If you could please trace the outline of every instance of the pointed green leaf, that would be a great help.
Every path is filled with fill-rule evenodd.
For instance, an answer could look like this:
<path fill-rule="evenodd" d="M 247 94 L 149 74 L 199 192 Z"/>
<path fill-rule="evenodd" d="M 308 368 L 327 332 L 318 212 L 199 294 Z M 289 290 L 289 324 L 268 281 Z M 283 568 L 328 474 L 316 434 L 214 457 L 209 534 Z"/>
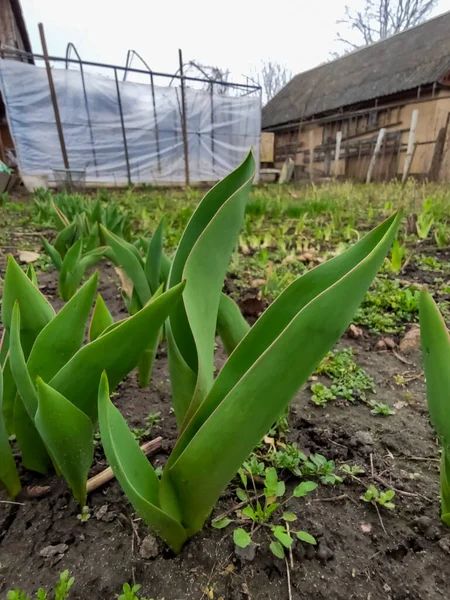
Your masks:
<path fill-rule="evenodd" d="M 164 222 L 164 216 L 159 223 L 157 228 L 154 233 L 149 244 L 145 265 L 145 274 L 151 290 L 151 293 L 154 294 L 160 285 L 161 262 L 162 258 Z"/>
<path fill-rule="evenodd" d="M 2 302 L 2 323 L 8 333 L 10 331 L 12 314 L 15 301 L 19 299 L 21 307 L 21 335 L 23 350 L 26 358 L 27 357 L 38 334 L 53 318 L 55 313 L 52 307 L 38 289 L 28 278 L 10 254 L 8 261 L 5 277 Z"/>
<path fill-rule="evenodd" d="M 53 320 L 40 332 L 32 348 L 27 364 L 28 370 L 33 382 L 37 375 L 44 379 L 49 380 L 60 370 L 81 347 L 85 339 L 86 325 L 92 306 L 97 287 L 98 273 L 96 272 L 92 276 L 63 307 Z"/>
<path fill-rule="evenodd" d="M 93 266 L 103 258 L 104 258 L 109 248 L 108 246 L 101 246 L 89 251 L 82 255 L 80 262 L 80 266 L 84 274 L 85 271 Z"/>
<path fill-rule="evenodd" d="M 10 361 L 11 371 L 20 396 L 16 396 L 14 407 L 14 431 L 18 442 L 21 448 L 23 462 L 26 467 L 41 473 L 46 473 L 50 464 L 50 459 L 41 438 L 34 425 L 34 418 L 38 404 L 38 398 L 36 389 L 30 377 L 21 344 L 20 335 L 20 321 L 21 317 L 18 300 L 13 309 L 11 326 L 10 349 Z"/>
<path fill-rule="evenodd" d="M 420 293 L 419 307 L 420 315 L 420 330 L 426 381 L 428 407 L 431 421 L 440 439 L 443 446 L 450 449 L 450 338 L 444 321 L 432 297 L 428 291 L 424 290 Z"/>
<path fill-rule="evenodd" d="M 77 227 L 76 223 L 72 223 L 60 231 L 57 236 L 54 243 L 54 247 L 55 251 L 60 255 L 61 260 L 64 259 L 68 249 L 75 243 L 77 235 Z M 47 250 L 47 248 L 43 239 L 43 243 Z"/>
<path fill-rule="evenodd" d="M 296 497 L 302 497 L 309 493 L 313 492 L 318 487 L 316 483 L 311 481 L 305 481 L 303 482 L 302 482 L 294 489 L 293 494 Z"/>
<path fill-rule="evenodd" d="M 316 545 L 317 544 L 316 540 L 313 536 L 308 533 L 304 531 L 298 531 L 296 534 L 298 539 L 304 542 L 312 545 Z"/>
<path fill-rule="evenodd" d="M 38 283 L 36 273 L 34 267 L 32 263 L 29 263 L 27 269 L 26 274 L 35 287 L 38 287 Z"/>
<path fill-rule="evenodd" d="M 217 320 L 217 331 L 224 345 L 226 353 L 230 354 L 250 330 L 250 326 L 245 319 L 236 303 L 229 297 L 222 293 L 220 299 Z"/>
<path fill-rule="evenodd" d="M 80 349 L 72 358 L 48 383 L 89 416 L 94 423 L 97 419 L 96 384 L 103 370 L 107 371 L 111 389 L 115 389 L 122 379 L 136 367 L 143 352 L 154 343 L 155 337 L 170 312 L 180 299 L 184 288 L 184 284 L 180 284 L 154 300 L 133 316 L 123 321 L 115 327 Z"/>
<path fill-rule="evenodd" d="M 103 373 L 100 384 L 98 396 L 98 407 L 99 421 L 102 443 L 108 462 L 125 493 L 137 512 L 150 528 L 154 531 L 171 547 L 174 552 L 178 552 L 187 538 L 184 529 L 180 523 L 161 509 L 159 502 L 159 490 L 160 482 L 153 468 L 139 447 L 122 416 L 110 401 L 107 375 Z"/>
<path fill-rule="evenodd" d="M 293 540 L 291 536 L 287 532 L 285 527 L 283 526 L 275 526 L 272 530 L 274 535 L 281 543 L 284 547 L 289 548 L 292 546 Z"/>
<path fill-rule="evenodd" d="M 218 519 L 212 521 L 211 523 L 212 527 L 218 529 L 222 529 L 228 526 L 232 521 L 232 520 L 228 518 Z"/>
<path fill-rule="evenodd" d="M 251 152 L 245 161 L 238 168 L 209 191 L 195 211 L 184 232 L 173 261 L 169 278 L 169 288 L 186 278 L 186 287 L 183 300 L 170 316 L 168 330 L 173 339 L 173 343 L 169 344 L 169 362 L 182 360 L 189 369 L 197 375 L 196 386 L 192 400 L 186 406 L 186 395 L 177 398 L 177 389 L 183 388 L 183 382 L 174 383 L 173 400 L 178 423 L 184 422 L 187 414 L 191 415 L 202 402 L 212 385 L 214 368 L 214 341 L 221 290 L 231 254 L 237 242 L 239 231 L 243 222 L 248 195 L 255 171 L 255 162 Z M 177 377 L 181 379 L 185 372 L 188 378 L 187 387 L 191 385 L 191 377 L 184 368 Z M 178 369 L 171 369 L 176 377 Z M 172 352 L 176 345 L 177 353 Z"/>
<path fill-rule="evenodd" d="M 89 341 L 93 341 L 99 337 L 108 327 L 114 323 L 114 320 L 105 303 L 101 295 L 98 294 L 96 302 L 92 316 L 90 324 L 88 336 Z"/>
<path fill-rule="evenodd" d="M 448 457 L 448 449 L 442 449 L 440 472 L 441 494 L 441 520 L 448 526 L 450 526 L 450 461 Z"/>
<path fill-rule="evenodd" d="M 279 542 L 272 541 L 269 546 L 271 551 L 277 558 L 283 559 L 285 556 L 284 550 L 282 544 Z"/>
<path fill-rule="evenodd" d="M 102 226 L 100 226 L 102 233 L 109 245 L 116 255 L 119 262 L 131 280 L 140 300 L 142 307 L 146 304 L 151 297 L 151 293 L 150 286 L 144 271 L 143 265 L 136 248 L 122 239 L 112 233 Z"/>
<path fill-rule="evenodd" d="M 62 300 L 67 301 L 73 296 L 81 282 L 84 272 L 80 264 L 82 249 L 82 239 L 80 238 L 67 252 L 61 266 L 58 285 L 59 293 Z"/>
<path fill-rule="evenodd" d="M 36 427 L 59 469 L 69 485 L 76 500 L 81 506 L 85 506 L 87 493 L 86 486 L 87 478 L 94 454 L 93 427 L 89 418 L 62 395 L 38 378 L 37 383 L 39 398 L 39 406 L 35 418 Z"/>
<path fill-rule="evenodd" d="M 60 232 L 62 230 L 70 225 L 69 221 L 65 215 L 58 207 L 52 199 L 52 205 L 54 212 L 54 216 L 56 227 Z"/>
<path fill-rule="evenodd" d="M 62 258 L 61 256 L 54 246 L 52 246 L 44 237 L 40 237 L 45 250 L 51 259 L 53 264 L 58 271 L 60 271 L 62 266 Z"/>
<path fill-rule="evenodd" d="M 19 477 L 12 452 L 9 442 L 8 436 L 3 417 L 3 382 L 2 369 L 0 365 L 0 484 L 4 485 L 10 497 L 14 498 L 19 492 L 21 488 Z"/>
<path fill-rule="evenodd" d="M 286 407 L 290 400 L 346 329 L 371 282 L 382 263 L 398 228 L 400 216 L 395 216 L 379 226 L 353 247 L 333 260 L 314 269 L 289 286 L 264 314 L 234 351 L 217 378 L 208 396 L 184 431 L 169 461 L 168 476 L 182 499 L 183 520 L 191 533 L 200 529 L 220 494 L 246 458 Z"/>
<path fill-rule="evenodd" d="M 10 359 L 9 354 L 3 368 L 3 399 L 2 412 L 5 425 L 9 435 L 15 434 L 14 427 L 14 406 L 17 393 L 17 389 L 11 370 Z"/>

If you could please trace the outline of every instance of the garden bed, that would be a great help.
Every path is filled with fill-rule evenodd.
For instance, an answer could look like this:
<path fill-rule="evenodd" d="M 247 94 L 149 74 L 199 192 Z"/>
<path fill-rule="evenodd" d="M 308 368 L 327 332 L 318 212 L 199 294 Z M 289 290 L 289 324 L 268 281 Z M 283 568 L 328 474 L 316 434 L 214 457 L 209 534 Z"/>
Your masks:
<path fill-rule="evenodd" d="M 339 342 L 337 349 L 352 348 L 354 361 L 374 379 L 375 394 L 367 392 L 368 398 L 396 410 L 392 415 L 373 414 L 367 403 L 339 398 L 317 407 L 311 401 L 310 381 L 296 396 L 289 408 L 288 431 L 277 430 L 265 441 L 267 452 L 272 444 L 295 444 L 306 456 L 319 454 L 335 462 L 335 473 L 342 477 L 341 465 L 358 465 L 364 472 L 356 477 L 326 485 L 317 478 L 318 488 L 305 497 L 290 499 L 284 508 L 296 514 L 299 526 L 317 539 L 316 547 L 297 540 L 286 560 L 275 557 L 269 549 L 270 539 L 263 527 L 254 535 L 255 552 L 238 552 L 233 542 L 233 524 L 221 530 L 209 525 L 186 544 L 177 557 L 149 535 L 149 529 L 140 521 L 115 480 L 89 495 L 90 518 L 84 522 L 78 518 L 80 511 L 65 482 L 56 476 L 44 477 L 25 471 L 21 475 L 24 487 L 49 486 L 47 493 L 38 498 L 17 497 L 17 504 L 9 503 L 5 494 L 0 494 L 0 597 L 6 597 L 7 590 L 18 588 L 33 592 L 39 587 L 49 588 L 66 568 L 75 579 L 69 598 L 75 600 L 90 598 L 114 600 L 125 582 L 141 584 L 140 595 L 157 600 L 271 600 L 276 599 L 383 600 L 446 599 L 450 578 L 447 567 L 450 559 L 450 532 L 439 520 L 439 448 L 428 418 L 420 351 L 417 346 L 405 355 L 397 348 L 404 332 L 374 333 L 363 323 L 355 338 L 350 332 Z M 155 467 L 163 466 L 178 434 L 171 406 L 167 358 L 164 344 L 159 351 L 148 390 L 138 388 L 135 372 L 126 378 L 112 398 L 141 442 L 162 436 L 162 447 L 149 458 Z M 102 262 L 99 289 L 115 319 L 127 316 L 113 267 Z M 257 297 L 258 290 L 243 277 L 243 286 L 227 283 L 244 313 L 251 321 L 270 299 Z M 392 511 L 363 501 L 361 497 L 371 483 L 381 490 L 395 490 L 395 507 Z M 224 515 L 237 520 L 233 507 L 240 505 L 235 492 L 240 483 L 237 477 L 222 495 L 212 517 Z M 62 304 L 57 295 L 57 273 L 53 269 L 37 274 L 41 289 L 58 310 Z M 410 264 L 399 279 L 433 285 L 436 273 Z M 3 241 L 0 256 L 0 278 L 4 275 L 4 258 L 8 250 L 17 256 L 19 224 Z M 286 481 L 287 498 L 300 480 L 287 469 L 279 470 L 279 477 Z M 108 467 L 99 443 L 91 476 Z M 432 246 L 423 248 L 423 254 L 445 262 L 449 257 Z M 388 335 L 393 338 L 395 349 L 384 348 L 378 341 Z M 216 364 L 221 366 L 226 358 L 219 343 Z M 448 292 L 439 288 L 439 301 L 448 300 Z M 38 238 L 31 237 L 31 248 L 39 245 Z M 153 415 L 155 423 L 149 428 L 148 415 Z M 315 380 L 329 384 L 322 374 Z"/>

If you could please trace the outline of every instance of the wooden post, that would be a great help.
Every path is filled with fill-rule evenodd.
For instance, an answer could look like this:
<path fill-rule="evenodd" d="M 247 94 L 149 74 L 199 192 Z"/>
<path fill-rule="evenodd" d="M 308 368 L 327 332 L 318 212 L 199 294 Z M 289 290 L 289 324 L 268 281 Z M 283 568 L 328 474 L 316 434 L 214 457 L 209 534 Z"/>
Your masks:
<path fill-rule="evenodd" d="M 333 174 L 334 178 L 336 178 L 338 174 L 338 167 L 340 154 L 340 150 L 342 138 L 342 131 L 338 131 L 336 135 L 336 140 L 335 153 L 333 165 Z"/>
<path fill-rule="evenodd" d="M 38 25 L 46 68 L 50 92 L 59 140 L 65 169 L 68 170 L 70 169 L 63 131 L 55 89 L 50 64 L 43 23 L 39 23 Z"/>
<path fill-rule="evenodd" d="M 369 166 L 366 179 L 366 183 L 370 183 L 373 171 L 376 163 L 377 157 L 380 151 L 384 136 L 385 136 L 386 130 L 385 128 L 380 128 L 377 139 L 372 157 Z"/>
<path fill-rule="evenodd" d="M 311 181 L 313 181 L 314 175 L 313 167 L 314 157 L 314 148 L 313 131 L 314 130 L 310 129 L 309 134 L 309 145 L 310 151 L 309 149 L 310 154 L 309 171 Z"/>
<path fill-rule="evenodd" d="M 117 97 L 121 124 L 123 141 L 124 147 L 124 151 L 127 173 L 128 184 L 130 185 L 132 184 L 131 173 L 129 158 L 128 148 L 126 135 L 126 131 L 124 117 L 122 105 L 120 92 L 119 81 L 116 67 L 114 71 L 116 85 Z"/>
<path fill-rule="evenodd" d="M 402 182 L 405 182 L 409 174 L 410 169 L 412 161 L 413 154 L 415 146 L 415 135 L 419 112 L 418 109 L 414 109 L 412 115 L 408 143 L 404 166 L 403 171 Z"/>
<path fill-rule="evenodd" d="M 188 146 L 186 115 L 185 86 L 183 69 L 183 65 L 182 52 L 179 48 L 179 67 L 181 79 L 181 87 L 182 121 L 182 130 L 184 150 L 185 172 L 185 183 L 188 188 L 190 184 L 189 163 Z"/>

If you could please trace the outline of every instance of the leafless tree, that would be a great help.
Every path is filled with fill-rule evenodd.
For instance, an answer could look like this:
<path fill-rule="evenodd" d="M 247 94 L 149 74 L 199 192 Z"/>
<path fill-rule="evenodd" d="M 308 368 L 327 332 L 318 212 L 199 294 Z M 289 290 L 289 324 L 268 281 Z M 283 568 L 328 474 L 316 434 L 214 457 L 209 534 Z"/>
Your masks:
<path fill-rule="evenodd" d="M 227 95 L 231 90 L 230 86 L 220 85 L 220 82 L 228 83 L 230 76 L 230 71 L 216 66 L 204 65 L 195 60 L 190 60 L 185 66 L 186 73 L 191 72 L 197 76 L 204 77 L 206 80 L 204 88 L 210 90 L 212 86 L 214 94 Z"/>
<path fill-rule="evenodd" d="M 289 82 L 292 77 L 292 72 L 285 66 L 272 60 L 262 61 L 261 67 L 250 80 L 262 87 L 262 99 L 264 105 L 270 100 Z"/>
<path fill-rule="evenodd" d="M 346 5 L 344 18 L 337 23 L 347 24 L 352 31 L 357 31 L 360 41 L 354 42 L 338 33 L 338 41 L 344 43 L 346 52 L 368 45 L 415 26 L 425 21 L 437 4 L 439 0 L 365 0 L 363 7 L 359 12 Z"/>

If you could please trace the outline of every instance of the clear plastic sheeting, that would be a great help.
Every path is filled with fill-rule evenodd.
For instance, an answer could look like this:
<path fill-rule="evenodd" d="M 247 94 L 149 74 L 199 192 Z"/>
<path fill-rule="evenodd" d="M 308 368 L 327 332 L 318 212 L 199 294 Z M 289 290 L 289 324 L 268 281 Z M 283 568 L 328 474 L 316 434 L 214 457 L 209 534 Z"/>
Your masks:
<path fill-rule="evenodd" d="M 86 172 L 86 183 L 128 184 L 128 175 L 125 145 L 116 79 L 84 72 L 85 90 L 83 86 L 80 70 L 53 68 L 52 71 L 68 156 L 70 169 Z M 229 96 L 190 88 L 185 86 L 189 176 L 191 182 L 216 181 L 224 177 L 240 163 L 252 147 L 258 160 L 260 137 L 261 105 L 259 95 Z M 118 82 L 123 115 L 130 173 L 132 183 L 185 183 L 185 159 L 182 128 L 181 88 L 153 86 L 154 95 L 150 83 Z M 54 179 L 52 171 L 64 168 L 45 68 L 3 58 L 0 62 L 0 83 L 12 137 L 16 148 L 18 163 L 22 175 L 47 176 L 50 181 Z"/>

